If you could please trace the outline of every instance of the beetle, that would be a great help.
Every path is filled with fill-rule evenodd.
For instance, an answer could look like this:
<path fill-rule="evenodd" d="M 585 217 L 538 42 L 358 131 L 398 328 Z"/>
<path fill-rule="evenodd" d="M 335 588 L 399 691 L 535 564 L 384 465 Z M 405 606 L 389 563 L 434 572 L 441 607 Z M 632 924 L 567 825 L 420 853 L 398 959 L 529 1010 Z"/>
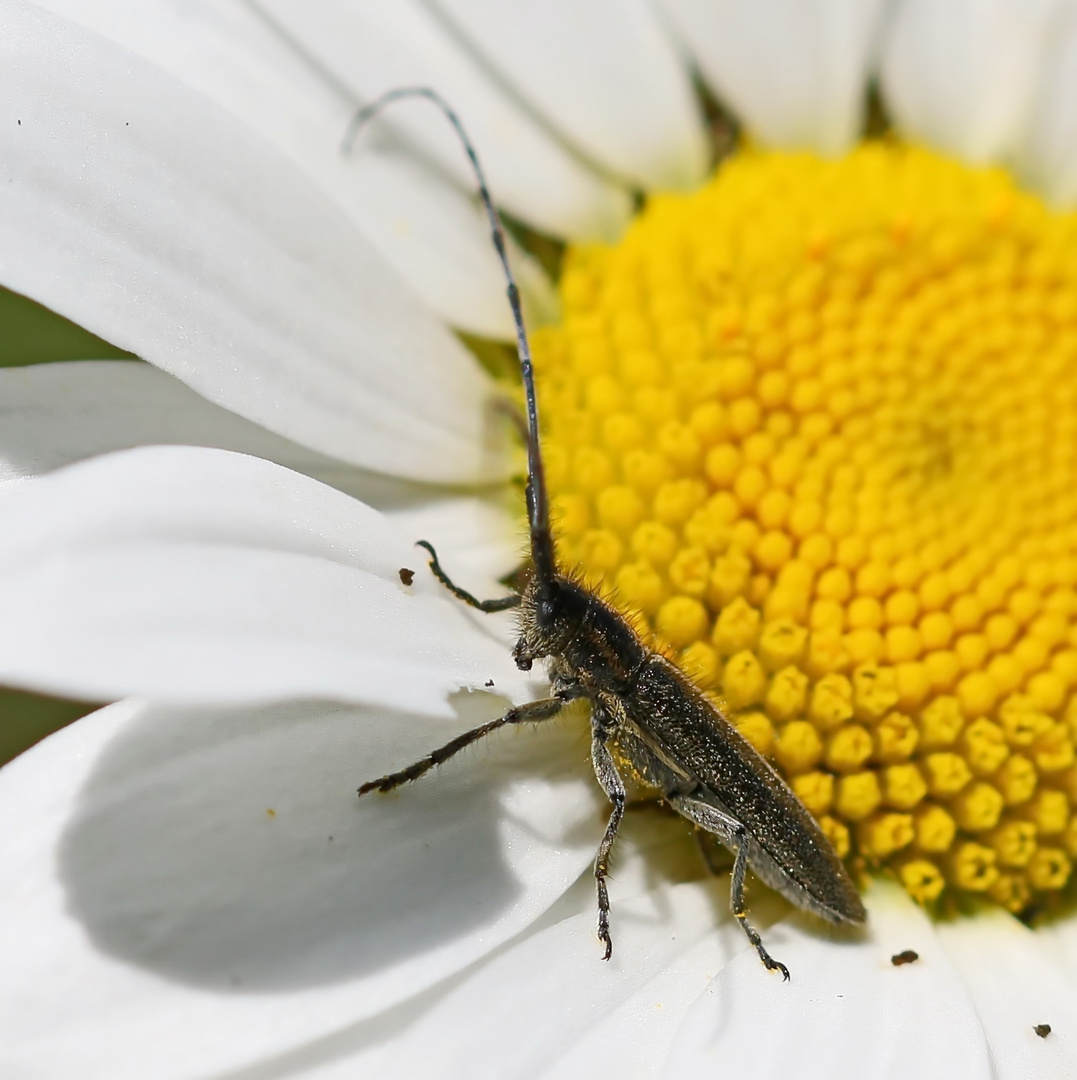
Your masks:
<path fill-rule="evenodd" d="M 549 697 L 521 705 L 457 737 L 406 768 L 360 785 L 358 795 L 389 791 L 418 778 L 478 740 L 503 727 L 549 720 L 575 699 L 587 699 L 591 708 L 591 759 L 596 777 L 612 807 L 594 862 L 598 912 L 597 932 L 607 961 L 613 954 L 607 881 L 610 853 L 625 811 L 627 796 L 622 770 L 626 770 L 669 807 L 734 853 L 729 907 L 766 968 L 789 978 L 788 967 L 771 957 L 747 916 L 744 881 L 748 870 L 795 905 L 836 924 L 862 925 L 867 915 L 851 877 L 815 820 L 771 765 L 739 733 L 722 710 L 673 663 L 642 640 L 624 616 L 558 563 L 550 523 L 532 359 L 516 283 L 506 251 L 505 235 L 474 148 L 457 114 L 433 88 L 408 86 L 390 91 L 356 113 L 343 144 L 347 153 L 362 125 L 392 102 L 421 97 L 438 107 L 456 132 L 469 159 L 507 285 L 525 397 L 526 418 L 519 421 L 527 455 L 526 500 L 531 558 L 523 591 L 483 602 L 455 584 L 444 570 L 432 545 L 423 539 L 432 573 L 456 598 L 486 613 L 517 608 L 520 628 L 513 656 L 521 671 L 545 660 L 551 684 Z"/>

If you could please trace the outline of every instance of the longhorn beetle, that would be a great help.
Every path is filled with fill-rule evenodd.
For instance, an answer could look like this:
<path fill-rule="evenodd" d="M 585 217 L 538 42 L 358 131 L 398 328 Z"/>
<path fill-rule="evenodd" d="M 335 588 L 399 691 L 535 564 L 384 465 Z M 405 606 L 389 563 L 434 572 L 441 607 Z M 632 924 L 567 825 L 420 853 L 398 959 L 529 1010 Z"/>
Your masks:
<path fill-rule="evenodd" d="M 851 878 L 814 819 L 776 772 L 737 731 L 720 709 L 676 666 L 642 641 L 624 617 L 557 563 L 550 524 L 532 361 L 517 288 L 507 255 L 504 232 L 476 152 L 457 114 L 436 91 L 422 86 L 391 90 L 356 113 L 343 144 L 347 153 L 362 125 L 389 104 L 407 98 L 424 98 L 438 107 L 454 128 L 469 158 L 507 284 L 526 402 L 526 423 L 521 420 L 528 462 L 526 498 L 530 539 L 530 571 L 522 593 L 481 601 L 451 581 L 429 541 L 418 542 L 429 554 L 432 573 L 456 598 L 486 613 L 519 608 L 519 635 L 513 655 L 519 669 L 529 671 L 536 660 L 547 660 L 551 696 L 510 709 L 505 715 L 466 732 L 406 768 L 361 785 L 357 793 L 386 792 L 418 778 L 474 742 L 504 726 L 548 720 L 574 699 L 585 698 L 591 703 L 591 758 L 596 777 L 613 807 L 594 862 L 598 907 L 598 935 L 607 961 L 612 954 L 607 883 L 609 857 L 627 802 L 619 763 L 704 834 L 710 834 L 734 854 L 729 907 L 766 968 L 789 978 L 788 968 L 771 957 L 745 911 L 745 876 L 748 869 L 794 904 L 836 924 L 862 924 L 867 916 Z"/>

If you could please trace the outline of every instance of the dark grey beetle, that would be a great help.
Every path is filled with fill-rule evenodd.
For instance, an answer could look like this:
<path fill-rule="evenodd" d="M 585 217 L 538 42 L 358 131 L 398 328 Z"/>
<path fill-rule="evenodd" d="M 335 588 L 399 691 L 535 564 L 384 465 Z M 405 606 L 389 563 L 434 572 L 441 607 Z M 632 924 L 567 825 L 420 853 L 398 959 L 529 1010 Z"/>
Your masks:
<path fill-rule="evenodd" d="M 358 793 L 385 792 L 418 778 L 475 741 L 504 726 L 548 720 L 574 699 L 586 698 L 591 704 L 592 760 L 595 773 L 613 808 L 593 866 L 598 895 L 598 934 L 607 960 L 612 955 L 607 879 L 609 855 L 626 806 L 626 788 L 617 764 L 625 766 L 666 804 L 734 853 L 729 906 L 766 967 L 789 977 L 788 969 L 770 956 L 746 915 L 744 892 L 747 869 L 794 904 L 836 924 L 862 924 L 867 916 L 851 878 L 816 822 L 776 772 L 735 729 L 723 713 L 677 667 L 642 642 L 625 618 L 556 564 L 541 453 L 532 363 L 516 286 L 506 253 L 504 234 L 475 152 L 456 114 L 435 91 L 418 86 L 391 91 L 357 113 L 344 144 L 347 151 L 362 125 L 391 101 L 420 97 L 437 104 L 456 130 L 472 163 L 496 248 L 506 276 L 526 400 L 527 498 L 531 553 L 528 579 L 522 593 L 482 602 L 450 581 L 428 541 L 419 542 L 429 553 L 432 572 L 457 598 L 485 612 L 519 608 L 520 635 L 513 652 L 518 667 L 528 671 L 536 660 L 547 660 L 552 695 L 519 707 L 456 738 L 405 769 L 363 784 Z"/>

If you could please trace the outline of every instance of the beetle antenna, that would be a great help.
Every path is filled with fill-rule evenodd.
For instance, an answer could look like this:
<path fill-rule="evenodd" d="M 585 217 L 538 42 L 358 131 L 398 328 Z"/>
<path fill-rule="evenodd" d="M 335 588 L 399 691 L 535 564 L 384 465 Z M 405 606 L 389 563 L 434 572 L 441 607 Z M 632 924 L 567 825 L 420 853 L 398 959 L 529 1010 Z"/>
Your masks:
<path fill-rule="evenodd" d="M 501 263 L 506 281 L 506 289 L 515 327 L 516 343 L 526 399 L 527 425 L 526 439 L 528 463 L 527 499 L 532 560 L 539 585 L 552 581 L 555 571 L 554 552 L 549 517 L 549 506 L 539 440 L 538 413 L 531 354 L 517 286 L 507 254 L 504 228 L 489 193 L 484 172 L 474 147 L 458 115 L 438 92 L 428 87 L 405 87 L 390 90 L 357 111 L 350 122 L 342 144 L 343 153 L 349 154 L 361 129 L 389 104 L 406 98 L 423 98 L 437 106 L 454 128 L 470 161 L 478 187 L 478 192 L 488 220 L 494 246 Z"/>

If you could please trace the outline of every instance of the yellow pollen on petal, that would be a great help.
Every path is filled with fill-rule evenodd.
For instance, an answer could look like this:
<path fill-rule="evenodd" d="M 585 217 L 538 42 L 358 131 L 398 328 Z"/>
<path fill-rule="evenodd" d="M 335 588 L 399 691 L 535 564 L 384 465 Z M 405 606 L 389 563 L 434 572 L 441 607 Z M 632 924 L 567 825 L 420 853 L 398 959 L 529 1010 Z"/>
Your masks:
<path fill-rule="evenodd" d="M 1041 907 L 1070 881 L 1077 842 L 1077 382 L 1077 217 L 1050 210 L 997 168 L 969 168 L 912 145 L 865 143 L 841 159 L 751 150 L 738 152 L 694 195 L 654 195 L 619 244 L 568 248 L 561 284 L 563 323 L 538 331 L 534 343 L 554 530 L 561 564 L 623 608 L 705 690 L 719 696 L 746 737 L 777 764 L 841 855 L 889 868 L 920 903 L 956 902 L 963 891 L 989 897 L 1013 912 Z"/>

